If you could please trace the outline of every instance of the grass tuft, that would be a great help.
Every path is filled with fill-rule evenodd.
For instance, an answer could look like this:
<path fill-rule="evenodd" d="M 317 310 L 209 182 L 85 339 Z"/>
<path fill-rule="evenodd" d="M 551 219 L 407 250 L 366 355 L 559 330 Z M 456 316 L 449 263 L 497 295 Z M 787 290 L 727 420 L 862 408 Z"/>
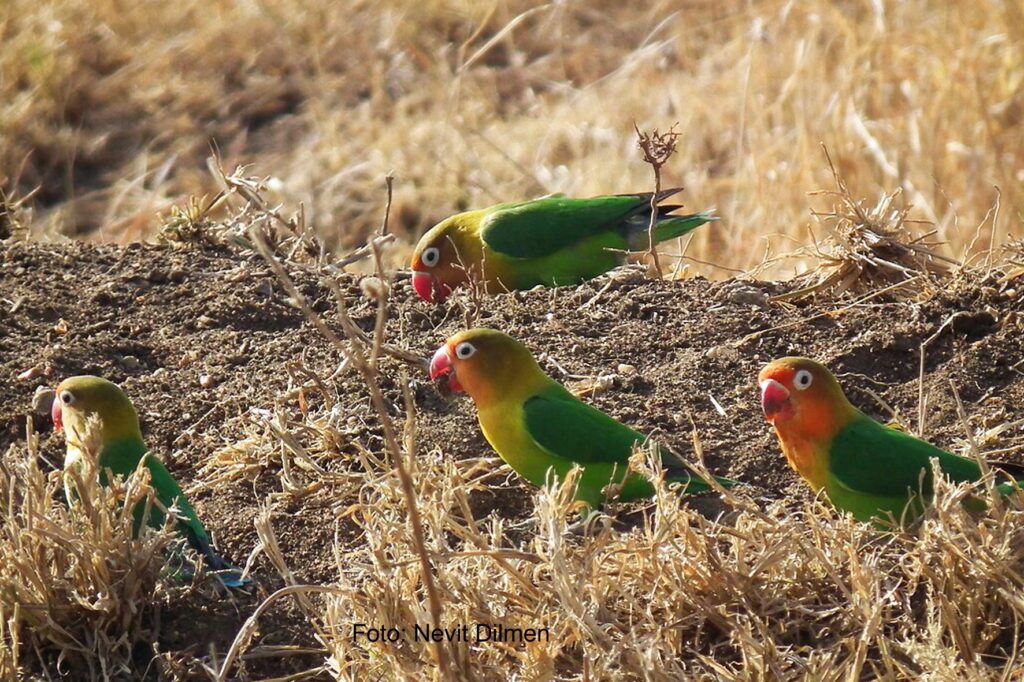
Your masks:
<path fill-rule="evenodd" d="M 143 533 L 134 539 L 132 504 L 151 495 L 147 475 L 138 473 L 110 487 L 100 486 L 92 458 L 88 456 L 81 472 L 70 485 L 77 491 L 78 502 L 69 508 L 64 501 L 64 479 L 57 471 L 46 475 L 38 466 L 37 436 L 30 432 L 26 447 L 12 446 L 0 461 L 0 509 L 4 510 L 0 533 L 0 640 L 5 643 L 0 659 L 0 673 L 23 668 L 29 657 L 45 669 L 71 672 L 79 679 L 129 678 L 139 675 L 151 653 L 150 617 L 173 536 L 169 530 Z M 85 437 L 86 452 L 95 452 L 95 440 Z M 149 652 L 139 659 L 138 646 Z"/>
<path fill-rule="evenodd" d="M 828 237 L 805 250 L 813 254 L 815 265 L 803 278 L 811 280 L 810 284 L 780 296 L 775 300 L 798 300 L 814 294 L 825 292 L 837 297 L 847 293 L 860 294 L 905 283 L 915 283 L 917 287 L 933 278 L 947 275 L 958 262 L 942 255 L 939 250 L 940 244 L 933 240 L 934 230 L 916 236 L 907 226 L 918 221 L 907 219 L 912 207 L 896 205 L 903 192 L 899 189 L 885 194 L 872 206 L 854 196 L 825 150 L 825 154 L 834 179 L 836 190 L 811 193 L 833 197 L 836 204 L 828 211 L 811 211 L 816 219 L 827 229 Z"/>

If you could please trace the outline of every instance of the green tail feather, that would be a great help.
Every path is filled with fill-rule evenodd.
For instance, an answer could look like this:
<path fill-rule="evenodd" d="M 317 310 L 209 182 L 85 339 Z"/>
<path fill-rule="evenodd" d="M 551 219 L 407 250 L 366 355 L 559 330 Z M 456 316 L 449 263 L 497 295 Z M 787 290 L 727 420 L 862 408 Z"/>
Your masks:
<path fill-rule="evenodd" d="M 695 214 L 680 216 L 667 216 L 659 218 L 655 230 L 655 235 L 658 242 L 680 237 L 706 223 L 719 220 L 711 211 L 706 211 Z"/>
<path fill-rule="evenodd" d="M 224 559 L 213 550 L 207 538 L 191 532 L 185 534 L 189 545 L 203 556 L 204 562 L 209 569 L 216 572 L 218 579 L 228 587 L 237 588 L 248 588 L 252 583 L 252 579 L 243 576 L 244 571 Z"/>

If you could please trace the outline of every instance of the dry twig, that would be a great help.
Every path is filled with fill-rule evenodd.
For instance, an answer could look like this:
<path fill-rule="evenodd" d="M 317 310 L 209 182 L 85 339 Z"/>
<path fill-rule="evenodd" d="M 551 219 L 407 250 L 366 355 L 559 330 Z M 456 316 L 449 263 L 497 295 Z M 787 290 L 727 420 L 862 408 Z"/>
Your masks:
<path fill-rule="evenodd" d="M 634 127 L 638 140 L 638 145 L 643 154 L 643 160 L 652 167 L 654 178 L 654 190 L 650 200 L 650 217 L 647 231 L 648 237 L 648 253 L 652 260 L 658 279 L 663 277 L 655 236 L 655 231 L 658 219 L 658 204 L 661 194 L 661 169 L 676 151 L 677 140 L 680 135 L 675 129 L 675 124 L 664 134 L 655 129 L 652 133 L 641 132 L 634 121 Z"/>

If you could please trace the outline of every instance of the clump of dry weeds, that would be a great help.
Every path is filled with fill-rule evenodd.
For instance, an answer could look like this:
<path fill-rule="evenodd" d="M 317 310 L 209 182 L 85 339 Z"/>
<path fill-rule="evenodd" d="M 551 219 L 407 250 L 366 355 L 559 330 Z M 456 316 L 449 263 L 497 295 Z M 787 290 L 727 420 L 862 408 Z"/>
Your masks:
<path fill-rule="evenodd" d="M 849 292 L 859 294 L 884 288 L 897 288 L 902 283 L 917 283 L 916 291 L 930 279 L 947 275 L 959 263 L 939 253 L 940 244 L 933 240 L 935 229 L 919 235 L 912 234 L 908 224 L 923 222 L 908 219 L 911 207 L 896 205 L 903 192 L 899 189 L 882 195 L 873 207 L 855 197 L 825 150 L 825 154 L 835 183 L 835 190 L 825 190 L 811 193 L 833 197 L 836 201 L 831 210 L 811 212 L 827 230 L 828 237 L 822 242 L 816 241 L 810 249 L 802 249 L 814 255 L 815 263 L 811 271 L 802 277 L 812 281 L 809 285 L 780 296 L 776 300 L 795 300 L 825 291 L 837 297 Z"/>
<path fill-rule="evenodd" d="M 62 670 L 80 679 L 112 679 L 137 677 L 147 662 L 135 660 L 135 647 L 151 642 L 148 621 L 173 538 L 170 529 L 144 532 L 133 538 L 134 503 L 152 497 L 145 469 L 107 488 L 99 485 L 98 472 L 89 460 L 71 485 L 77 492 L 77 502 L 69 508 L 64 501 L 63 479 L 59 472 L 44 474 L 38 464 L 37 435 L 29 433 L 26 447 L 12 446 L 0 461 L 0 509 L 4 510 L 0 530 L 0 644 L 0 678 L 15 679 L 14 671 L 41 666 L 45 670 Z M 85 438 L 87 452 L 97 452 L 95 438 Z"/>

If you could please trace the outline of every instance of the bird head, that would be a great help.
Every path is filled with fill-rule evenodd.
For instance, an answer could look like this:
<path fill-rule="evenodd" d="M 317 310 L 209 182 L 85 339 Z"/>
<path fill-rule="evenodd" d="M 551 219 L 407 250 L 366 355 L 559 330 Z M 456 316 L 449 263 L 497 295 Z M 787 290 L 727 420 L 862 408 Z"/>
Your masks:
<path fill-rule="evenodd" d="M 492 329 L 476 328 L 453 335 L 434 353 L 430 365 L 430 375 L 433 380 L 444 379 L 450 391 L 467 393 L 481 407 L 485 407 L 490 401 L 503 396 L 511 396 L 520 390 L 527 390 L 536 380 L 547 378 L 528 349 L 512 337 Z"/>
<path fill-rule="evenodd" d="M 761 370 L 758 377 L 762 408 L 766 418 L 777 430 L 801 435 L 806 438 L 820 438 L 827 437 L 846 421 L 855 408 L 849 403 L 834 376 L 823 365 L 810 359 L 797 357 L 786 357 L 771 362 Z"/>
<path fill-rule="evenodd" d="M 92 417 L 99 422 L 101 441 L 106 443 L 125 438 L 142 438 L 137 414 L 128 396 L 113 382 L 94 376 L 85 375 L 67 378 L 57 386 L 50 414 L 57 432 L 64 432 L 66 440 L 81 438 L 85 434 L 87 421 Z"/>
<path fill-rule="evenodd" d="M 473 239 L 468 238 L 469 214 L 459 214 L 443 221 L 426 232 L 415 247 L 411 262 L 413 287 L 421 299 L 433 303 L 443 302 L 454 289 L 469 280 L 469 271 L 478 259 L 480 247 L 472 248 Z"/>

